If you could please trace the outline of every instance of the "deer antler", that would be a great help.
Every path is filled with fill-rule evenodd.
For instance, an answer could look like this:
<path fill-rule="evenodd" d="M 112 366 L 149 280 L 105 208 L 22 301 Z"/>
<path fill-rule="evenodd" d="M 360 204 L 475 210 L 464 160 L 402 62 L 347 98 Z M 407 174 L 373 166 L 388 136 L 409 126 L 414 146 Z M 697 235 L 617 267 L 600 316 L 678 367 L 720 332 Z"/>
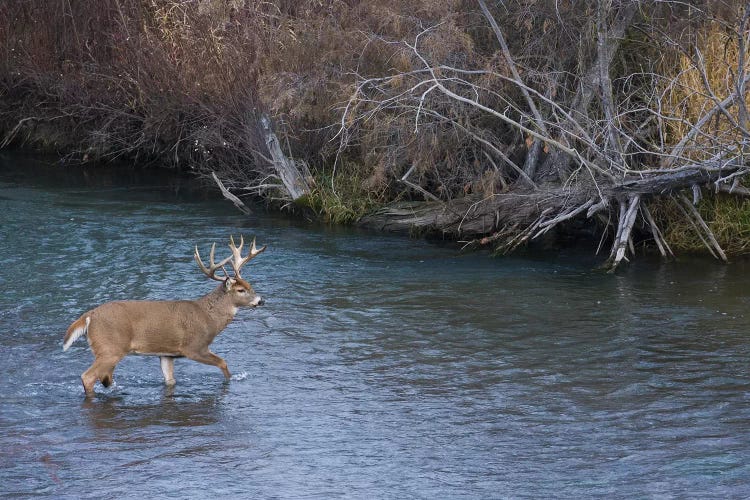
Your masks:
<path fill-rule="evenodd" d="M 226 280 L 228 275 L 222 278 L 215 275 L 216 271 L 221 268 L 232 259 L 232 256 L 228 257 L 217 264 L 214 262 L 215 244 L 213 242 L 209 257 L 210 263 L 208 268 L 204 265 L 200 257 L 197 245 L 196 244 L 194 257 L 200 268 L 203 273 L 213 280 L 222 281 Z M 225 276 L 226 274 L 226 270 L 224 270 Z"/>
<path fill-rule="evenodd" d="M 235 277 L 240 278 L 240 270 L 246 263 L 266 249 L 267 245 L 265 245 L 261 248 L 257 250 L 255 243 L 256 241 L 254 237 L 253 239 L 250 250 L 247 256 L 243 258 L 241 254 L 244 243 L 244 239 L 241 235 L 241 239 L 239 247 L 236 246 L 232 236 L 230 236 L 230 244 L 229 246 L 233 255 L 233 259 L 231 263 L 235 273 Z"/>

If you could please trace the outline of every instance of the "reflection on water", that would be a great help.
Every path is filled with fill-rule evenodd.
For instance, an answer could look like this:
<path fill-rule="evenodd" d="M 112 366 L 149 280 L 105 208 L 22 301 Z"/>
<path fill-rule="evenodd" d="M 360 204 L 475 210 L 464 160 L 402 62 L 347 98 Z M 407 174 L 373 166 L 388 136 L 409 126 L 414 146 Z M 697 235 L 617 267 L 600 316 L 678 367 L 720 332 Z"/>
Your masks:
<path fill-rule="evenodd" d="M 161 397 L 156 401 L 145 403 L 140 396 L 136 403 L 129 402 L 127 397 L 116 393 L 102 394 L 84 398 L 81 404 L 81 414 L 86 417 L 92 429 L 109 431 L 114 430 L 142 429 L 150 427 L 197 427 L 217 424 L 221 400 L 228 390 L 226 384 L 217 391 L 197 398 L 182 394 L 175 394 L 175 387 L 164 385 Z"/>
<path fill-rule="evenodd" d="M 258 212 L 250 218 L 234 213 L 230 204 L 190 194 L 185 180 L 139 178 L 131 175 L 49 171 L 8 156 L 0 168 L 0 319 L 3 329 L 0 357 L 0 493 L 27 497 L 205 497 L 207 491 L 239 498 L 353 498 L 642 497 L 740 498 L 750 496 L 750 417 L 749 262 L 739 261 L 727 266 L 696 258 L 666 264 L 642 258 L 613 276 L 597 272 L 590 252 L 535 253 L 497 260 L 415 240 L 310 225 Z M 117 366 L 114 386 L 85 399 L 78 378 L 93 359 L 83 341 L 62 353 L 62 337 L 69 323 L 85 310 L 108 299 L 195 298 L 213 288 L 194 266 L 191 247 L 225 240 L 230 233 L 254 235 L 270 248 L 247 269 L 251 282 L 268 302 L 260 309 L 242 312 L 213 345 L 235 375 L 228 385 L 217 369 L 182 359 L 175 361 L 176 388 L 164 387 L 157 357 L 128 357 Z"/>

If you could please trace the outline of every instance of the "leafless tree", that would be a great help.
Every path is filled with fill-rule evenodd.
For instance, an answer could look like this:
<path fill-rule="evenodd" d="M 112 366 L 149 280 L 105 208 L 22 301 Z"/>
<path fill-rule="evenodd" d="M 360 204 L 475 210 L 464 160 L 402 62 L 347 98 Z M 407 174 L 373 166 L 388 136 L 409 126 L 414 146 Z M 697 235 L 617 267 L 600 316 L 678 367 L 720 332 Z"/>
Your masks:
<path fill-rule="evenodd" d="M 600 0 L 589 4 L 588 21 L 578 28 L 579 47 L 566 60 L 534 66 L 527 55 L 511 46 L 498 15 L 504 13 L 506 23 L 516 21 L 505 2 L 476 2 L 496 41 L 496 50 L 485 67 L 466 67 L 433 59 L 425 48 L 428 39 L 440 31 L 440 24 L 422 28 L 411 40 L 397 41 L 374 37 L 377 42 L 401 46 L 415 61 L 414 69 L 376 77 L 361 77 L 342 111 L 339 135 L 342 152 L 370 119 L 387 114 L 411 119 L 414 134 L 429 126 L 448 128 L 474 147 L 475 157 L 498 177 L 498 185 L 487 192 L 461 196 L 447 196 L 431 192 L 429 185 L 413 178 L 414 166 L 398 179 L 405 188 L 417 191 L 427 199 L 426 203 L 391 206 L 368 217 L 367 222 L 387 229 L 441 231 L 473 243 L 492 244 L 507 252 L 573 218 L 600 218 L 613 228 L 607 267 L 614 270 L 634 249 L 632 236 L 635 226 L 649 231 L 659 251 L 665 256 L 672 253 L 648 207 L 651 200 L 671 196 L 686 218 L 691 220 L 707 248 L 718 258 L 727 260 L 724 252 L 696 208 L 703 188 L 746 196 L 750 192 L 739 183 L 750 171 L 746 157 L 750 132 L 747 113 L 747 47 L 749 6 L 739 2 L 682 3 L 629 0 Z M 641 59 L 637 71 L 623 59 L 638 47 L 623 45 L 637 37 L 641 47 L 651 44 L 683 62 L 679 72 L 658 71 L 664 60 Z M 708 64 L 702 36 L 714 24 L 727 46 L 724 72 L 718 79 Z M 670 16 L 682 19 L 684 30 L 680 33 L 665 28 Z M 565 17 L 574 14 L 570 7 L 558 20 L 544 20 L 565 31 Z M 683 101 L 698 97 L 701 104 L 689 106 Z M 701 28 L 690 26 L 691 19 L 701 19 Z M 517 154 L 520 140 L 525 151 Z"/>

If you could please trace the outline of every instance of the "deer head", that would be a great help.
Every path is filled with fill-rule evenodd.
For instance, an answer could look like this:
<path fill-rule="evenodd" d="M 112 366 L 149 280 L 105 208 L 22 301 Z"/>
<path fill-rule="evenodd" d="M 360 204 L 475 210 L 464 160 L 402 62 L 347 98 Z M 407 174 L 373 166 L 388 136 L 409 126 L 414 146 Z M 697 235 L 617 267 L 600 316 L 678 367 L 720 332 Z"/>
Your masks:
<path fill-rule="evenodd" d="M 221 288 L 235 306 L 257 306 L 263 304 L 263 299 L 255 293 L 250 284 L 240 276 L 240 272 L 243 266 L 266 249 L 266 245 L 257 250 L 254 237 L 249 252 L 245 257 L 241 256 L 244 243 L 244 239 L 241 235 L 240 245 L 236 245 L 234 239 L 230 235 L 230 242 L 229 246 L 232 255 L 215 264 L 215 243 L 213 243 L 209 256 L 209 267 L 205 266 L 199 254 L 198 247 L 195 247 L 194 257 L 200 269 L 207 277 L 223 283 Z M 225 267 L 227 263 L 231 264 L 235 276 L 230 276 Z M 222 271 L 224 276 L 216 276 L 218 270 Z"/>

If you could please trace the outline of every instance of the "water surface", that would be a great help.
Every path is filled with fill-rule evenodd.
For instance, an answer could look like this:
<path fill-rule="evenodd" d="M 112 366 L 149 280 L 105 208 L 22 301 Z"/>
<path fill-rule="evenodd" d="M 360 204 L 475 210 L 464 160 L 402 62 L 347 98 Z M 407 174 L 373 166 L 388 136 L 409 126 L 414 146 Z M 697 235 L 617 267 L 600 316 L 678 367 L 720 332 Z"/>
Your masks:
<path fill-rule="evenodd" d="M 248 218 L 222 200 L 200 196 L 186 180 L 135 173 L 39 167 L 36 162 L 4 154 L 0 166 L 0 495 L 66 498 L 174 497 L 285 498 L 580 498 L 584 497 L 739 498 L 750 496 L 750 377 L 747 358 L 750 354 L 750 264 L 722 265 L 699 259 L 668 263 L 642 258 L 613 276 L 597 272 L 591 253 L 570 251 L 492 259 L 483 254 L 463 254 L 450 245 L 309 225 L 258 211 Z M 255 235 L 270 248 L 246 267 L 246 275 L 268 302 L 256 310 L 242 312 L 211 346 L 235 374 L 227 385 L 218 369 L 186 360 L 175 362 L 176 388 L 164 387 L 157 358 L 128 357 L 117 367 L 114 386 L 84 399 L 79 377 L 93 359 L 84 340 L 65 353 L 60 349 L 65 328 L 85 310 L 110 299 L 194 298 L 214 288 L 191 260 L 194 243 L 207 251 L 212 241 L 222 244 L 229 234 Z"/>

